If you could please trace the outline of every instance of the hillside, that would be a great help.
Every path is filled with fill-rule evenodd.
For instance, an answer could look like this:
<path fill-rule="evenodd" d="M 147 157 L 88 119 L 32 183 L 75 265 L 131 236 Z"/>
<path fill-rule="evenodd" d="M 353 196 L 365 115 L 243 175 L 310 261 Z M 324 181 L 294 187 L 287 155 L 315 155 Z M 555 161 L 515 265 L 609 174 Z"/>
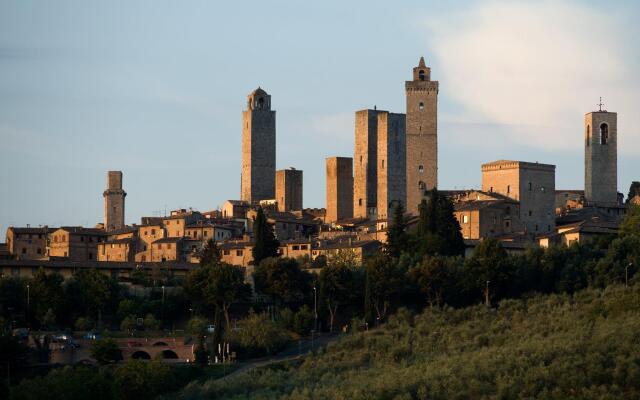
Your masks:
<path fill-rule="evenodd" d="M 508 399 L 516 398 L 601 399 L 639 398 L 640 391 L 640 285 L 626 289 L 617 285 L 603 290 L 590 289 L 571 295 L 548 295 L 519 300 L 504 300 L 494 309 L 477 306 L 461 309 L 429 309 L 414 317 L 402 309 L 379 329 L 349 335 L 331 345 L 323 352 L 307 359 L 301 364 L 254 371 L 225 382 L 210 381 L 203 384 L 192 384 L 182 391 L 179 398 L 284 399 Z"/>

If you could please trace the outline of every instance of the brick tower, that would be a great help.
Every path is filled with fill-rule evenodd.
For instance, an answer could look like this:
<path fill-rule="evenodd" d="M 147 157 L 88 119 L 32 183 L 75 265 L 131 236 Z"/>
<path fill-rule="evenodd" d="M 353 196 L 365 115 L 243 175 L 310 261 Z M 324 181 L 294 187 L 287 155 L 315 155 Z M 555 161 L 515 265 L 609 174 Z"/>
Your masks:
<path fill-rule="evenodd" d="M 602 110 L 600 104 L 600 110 L 585 114 L 585 197 L 586 203 L 604 205 L 617 203 L 617 113 Z"/>
<path fill-rule="evenodd" d="M 367 218 L 376 219 L 377 195 L 377 161 L 378 139 L 378 114 L 382 111 L 367 109 L 355 112 L 355 151 L 353 163 L 354 177 L 353 199 L 354 203 L 353 208 L 353 213 L 355 218 Z"/>
<path fill-rule="evenodd" d="M 354 186 L 353 175 L 353 159 L 348 157 L 332 157 L 326 159 L 326 222 L 331 223 L 345 219 L 353 218 L 353 190 Z"/>
<path fill-rule="evenodd" d="M 107 231 L 118 229 L 124 227 L 125 207 L 125 201 L 126 193 L 122 188 L 122 179 L 123 175 L 121 171 L 108 171 L 107 188 L 103 193 L 105 210 L 104 213 L 104 226 Z"/>
<path fill-rule="evenodd" d="M 292 168 L 276 171 L 275 186 L 276 184 L 276 199 L 278 206 L 278 211 L 282 212 L 291 211 L 298 211 L 303 209 L 303 171 Z"/>
<path fill-rule="evenodd" d="M 243 111 L 242 126 L 242 162 L 241 185 L 241 199 L 250 203 L 257 203 L 262 200 L 275 199 L 276 134 L 276 112 L 271 110 L 271 96 L 259 87 L 247 96 L 247 110 Z"/>
<path fill-rule="evenodd" d="M 438 82 L 430 80 L 430 68 L 425 65 L 424 57 L 420 57 L 419 66 L 413 68 L 413 80 L 405 82 L 406 100 L 406 182 L 407 188 L 406 192 L 407 200 L 406 208 L 409 213 L 418 215 L 418 206 L 427 190 L 437 187 L 437 108 Z"/>

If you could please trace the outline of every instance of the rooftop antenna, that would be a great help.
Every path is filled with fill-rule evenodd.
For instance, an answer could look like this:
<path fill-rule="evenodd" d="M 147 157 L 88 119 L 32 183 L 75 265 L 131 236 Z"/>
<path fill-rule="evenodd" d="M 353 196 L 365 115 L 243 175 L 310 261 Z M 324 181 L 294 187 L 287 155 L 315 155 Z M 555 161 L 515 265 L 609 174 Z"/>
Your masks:
<path fill-rule="evenodd" d="M 599 98 L 600 100 L 598 104 L 600 113 L 601 112 L 604 110 L 602 110 L 602 106 L 604 105 L 602 102 L 602 97 Z"/>

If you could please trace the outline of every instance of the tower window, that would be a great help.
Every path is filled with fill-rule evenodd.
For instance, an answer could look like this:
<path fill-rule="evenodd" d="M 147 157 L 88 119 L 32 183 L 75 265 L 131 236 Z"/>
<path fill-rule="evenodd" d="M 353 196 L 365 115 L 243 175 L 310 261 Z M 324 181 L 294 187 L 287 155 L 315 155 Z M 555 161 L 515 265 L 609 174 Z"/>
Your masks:
<path fill-rule="evenodd" d="M 528 185 L 528 190 L 531 191 L 532 191 L 532 182 L 529 182 Z"/>
<path fill-rule="evenodd" d="M 425 74 L 424 70 L 420 70 L 418 76 L 419 76 L 419 80 L 424 81 L 425 75 Z"/>
<path fill-rule="evenodd" d="M 358 205 L 361 206 L 362 206 L 362 201 L 361 197 L 358 201 Z"/>
<path fill-rule="evenodd" d="M 599 143 L 603 145 L 607 144 L 608 140 L 608 125 L 605 123 L 604 123 L 600 125 L 600 135 L 601 143 Z"/>
<path fill-rule="evenodd" d="M 382 169 L 386 168 L 385 167 L 385 161 L 383 160 L 382 159 L 381 164 Z"/>
<path fill-rule="evenodd" d="M 508 185 L 507 188 L 507 193 L 510 193 L 510 185 Z"/>
<path fill-rule="evenodd" d="M 419 110 L 422 111 L 424 110 L 424 104 L 425 103 L 421 102 L 419 104 Z"/>
<path fill-rule="evenodd" d="M 466 224 L 468 223 L 468 215 L 463 215 L 463 223 Z"/>
<path fill-rule="evenodd" d="M 423 173 L 424 171 L 424 167 L 423 165 L 419 165 L 418 168 L 419 173 Z"/>
<path fill-rule="evenodd" d="M 426 189 L 426 185 L 423 181 L 419 181 L 418 185 L 419 189 L 424 190 Z"/>
<path fill-rule="evenodd" d="M 586 145 L 589 146 L 590 146 L 590 135 L 591 137 L 590 129 L 590 125 L 587 125 L 586 132 Z"/>

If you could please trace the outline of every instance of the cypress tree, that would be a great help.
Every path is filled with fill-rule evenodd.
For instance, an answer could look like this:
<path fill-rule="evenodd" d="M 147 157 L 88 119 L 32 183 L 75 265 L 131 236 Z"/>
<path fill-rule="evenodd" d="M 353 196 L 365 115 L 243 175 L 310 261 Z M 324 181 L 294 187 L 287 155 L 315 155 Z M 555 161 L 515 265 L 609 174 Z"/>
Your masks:
<path fill-rule="evenodd" d="M 252 250 L 253 262 L 254 265 L 259 265 L 263 259 L 271 257 L 278 257 L 278 251 L 279 243 L 275 238 L 272 228 L 267 222 L 266 217 L 262 208 L 258 208 L 257 214 L 254 221 L 253 231 L 254 239 L 254 246 Z"/>
<path fill-rule="evenodd" d="M 389 256 L 393 258 L 399 258 L 402 253 L 408 250 L 408 237 L 406 231 L 407 225 L 404 213 L 404 206 L 399 202 L 394 209 L 394 214 L 393 219 L 390 224 L 388 224 L 386 249 Z"/>

